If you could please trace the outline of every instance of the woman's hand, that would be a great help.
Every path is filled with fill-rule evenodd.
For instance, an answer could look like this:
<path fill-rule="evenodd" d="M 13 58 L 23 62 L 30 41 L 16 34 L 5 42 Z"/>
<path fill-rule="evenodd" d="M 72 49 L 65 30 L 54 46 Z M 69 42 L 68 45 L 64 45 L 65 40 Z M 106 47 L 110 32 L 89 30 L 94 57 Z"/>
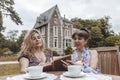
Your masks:
<path fill-rule="evenodd" d="M 84 63 L 80 60 L 74 63 L 70 60 L 67 60 L 65 61 L 71 65 L 78 65 L 83 66 Z"/>
<path fill-rule="evenodd" d="M 63 61 L 63 67 L 67 69 L 67 66 L 72 65 L 73 65 L 73 62 L 71 60 L 67 60 L 65 61 L 61 60 L 62 63 Z"/>
<path fill-rule="evenodd" d="M 78 65 L 83 66 L 84 63 L 80 60 L 80 61 L 75 62 L 75 63 L 70 60 L 66 60 L 67 65 L 63 63 L 63 65 L 66 69 L 68 67 L 66 66 L 73 65 Z"/>
<path fill-rule="evenodd" d="M 26 69 L 29 65 L 29 60 L 28 59 L 23 57 L 24 58 L 22 58 L 19 60 L 20 70 L 21 73 L 26 73 Z"/>
<path fill-rule="evenodd" d="M 74 65 L 74 63 L 70 60 L 66 60 L 66 62 L 70 65 Z"/>
<path fill-rule="evenodd" d="M 51 65 L 51 63 L 40 63 L 39 66 L 41 66 L 45 67 Z"/>
<path fill-rule="evenodd" d="M 73 64 L 83 66 L 84 63 L 80 60 L 78 61 Z"/>

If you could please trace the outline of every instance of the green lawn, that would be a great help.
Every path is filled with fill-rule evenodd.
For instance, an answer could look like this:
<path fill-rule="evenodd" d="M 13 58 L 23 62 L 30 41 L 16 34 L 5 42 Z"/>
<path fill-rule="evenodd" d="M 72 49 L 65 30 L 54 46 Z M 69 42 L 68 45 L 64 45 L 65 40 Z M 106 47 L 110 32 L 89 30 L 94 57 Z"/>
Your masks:
<path fill-rule="evenodd" d="M 5 65 L 0 65 L 0 76 L 10 75 L 19 74 L 20 74 L 19 68 L 19 64 L 3 64 Z"/>
<path fill-rule="evenodd" d="M 0 61 L 16 61 L 17 59 L 17 55 L 9 55 L 5 56 L 0 56 Z"/>

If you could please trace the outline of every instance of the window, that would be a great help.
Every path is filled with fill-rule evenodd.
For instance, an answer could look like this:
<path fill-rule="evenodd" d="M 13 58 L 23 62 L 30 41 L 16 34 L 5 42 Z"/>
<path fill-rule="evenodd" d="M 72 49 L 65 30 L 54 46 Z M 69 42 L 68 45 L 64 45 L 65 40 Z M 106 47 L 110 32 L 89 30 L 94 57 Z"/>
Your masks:
<path fill-rule="evenodd" d="M 68 38 L 68 34 L 69 34 L 67 29 L 67 36 Z"/>
<path fill-rule="evenodd" d="M 57 47 L 58 43 L 57 45 L 58 42 L 58 39 L 56 38 L 54 38 L 54 47 Z"/>
<path fill-rule="evenodd" d="M 57 18 L 54 18 L 54 23 L 57 24 L 57 20 L 58 22 Z"/>
<path fill-rule="evenodd" d="M 71 35 L 70 36 L 70 31 L 69 30 L 65 30 L 64 32 L 66 37 L 70 37 Z"/>
<path fill-rule="evenodd" d="M 68 37 L 70 37 L 70 31 L 68 29 Z"/>
<path fill-rule="evenodd" d="M 45 38 L 44 36 L 43 39 L 44 43 L 46 39 Z"/>
<path fill-rule="evenodd" d="M 68 40 L 66 40 L 66 48 L 68 45 Z"/>
<path fill-rule="evenodd" d="M 67 30 L 65 30 L 65 37 L 67 37 Z"/>
<path fill-rule="evenodd" d="M 66 47 L 69 46 L 71 46 L 71 40 L 68 40 L 67 38 L 66 43 Z"/>
<path fill-rule="evenodd" d="M 53 31 L 54 35 L 54 36 L 58 36 L 58 27 L 56 26 L 52 27 L 54 28 L 53 30 L 54 32 Z"/>
<path fill-rule="evenodd" d="M 68 40 L 68 45 L 71 46 L 71 40 Z"/>
<path fill-rule="evenodd" d="M 58 21 L 54 20 L 54 24 L 57 24 L 57 22 Z"/>
<path fill-rule="evenodd" d="M 55 14 L 54 16 L 56 17 L 58 15 Z"/>
<path fill-rule="evenodd" d="M 45 27 L 42 27 L 40 30 L 41 34 L 44 35 L 45 35 Z"/>

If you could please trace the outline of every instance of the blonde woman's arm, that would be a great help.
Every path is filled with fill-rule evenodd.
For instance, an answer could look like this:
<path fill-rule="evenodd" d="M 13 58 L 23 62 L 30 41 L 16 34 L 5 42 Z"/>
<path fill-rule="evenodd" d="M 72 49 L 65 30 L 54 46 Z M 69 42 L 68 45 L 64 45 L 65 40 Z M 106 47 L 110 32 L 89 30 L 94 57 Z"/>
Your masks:
<path fill-rule="evenodd" d="M 90 50 L 92 56 L 91 57 L 90 67 L 94 69 L 96 69 L 98 65 L 98 54 L 96 50 Z"/>
<path fill-rule="evenodd" d="M 29 60 L 26 58 L 23 57 L 19 60 L 20 70 L 21 73 L 25 73 L 26 71 L 26 69 L 29 65 Z"/>

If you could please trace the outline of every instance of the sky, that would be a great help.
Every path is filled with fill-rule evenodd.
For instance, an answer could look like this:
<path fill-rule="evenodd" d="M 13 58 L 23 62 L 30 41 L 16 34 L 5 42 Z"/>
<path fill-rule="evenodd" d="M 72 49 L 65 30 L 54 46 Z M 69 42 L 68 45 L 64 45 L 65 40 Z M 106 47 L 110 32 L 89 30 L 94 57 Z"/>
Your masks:
<path fill-rule="evenodd" d="M 36 18 L 42 13 L 49 9 L 57 4 L 61 15 L 63 17 L 65 14 L 65 17 L 69 19 L 77 17 L 79 18 L 86 19 L 96 19 L 103 18 L 105 16 L 109 16 L 111 17 L 109 22 L 112 26 L 111 30 L 112 30 L 116 33 L 120 33 L 120 4 L 120 0 L 14 0 L 15 3 L 14 8 L 19 15 L 19 16 L 23 22 L 23 25 L 19 25 L 19 26 L 12 22 L 9 18 L 10 17 L 4 17 L 4 21 L 3 25 L 6 27 L 5 34 L 6 36 L 7 34 L 7 32 L 11 30 L 17 30 L 21 31 L 24 30 L 28 30 L 32 29 L 36 21 Z"/>

